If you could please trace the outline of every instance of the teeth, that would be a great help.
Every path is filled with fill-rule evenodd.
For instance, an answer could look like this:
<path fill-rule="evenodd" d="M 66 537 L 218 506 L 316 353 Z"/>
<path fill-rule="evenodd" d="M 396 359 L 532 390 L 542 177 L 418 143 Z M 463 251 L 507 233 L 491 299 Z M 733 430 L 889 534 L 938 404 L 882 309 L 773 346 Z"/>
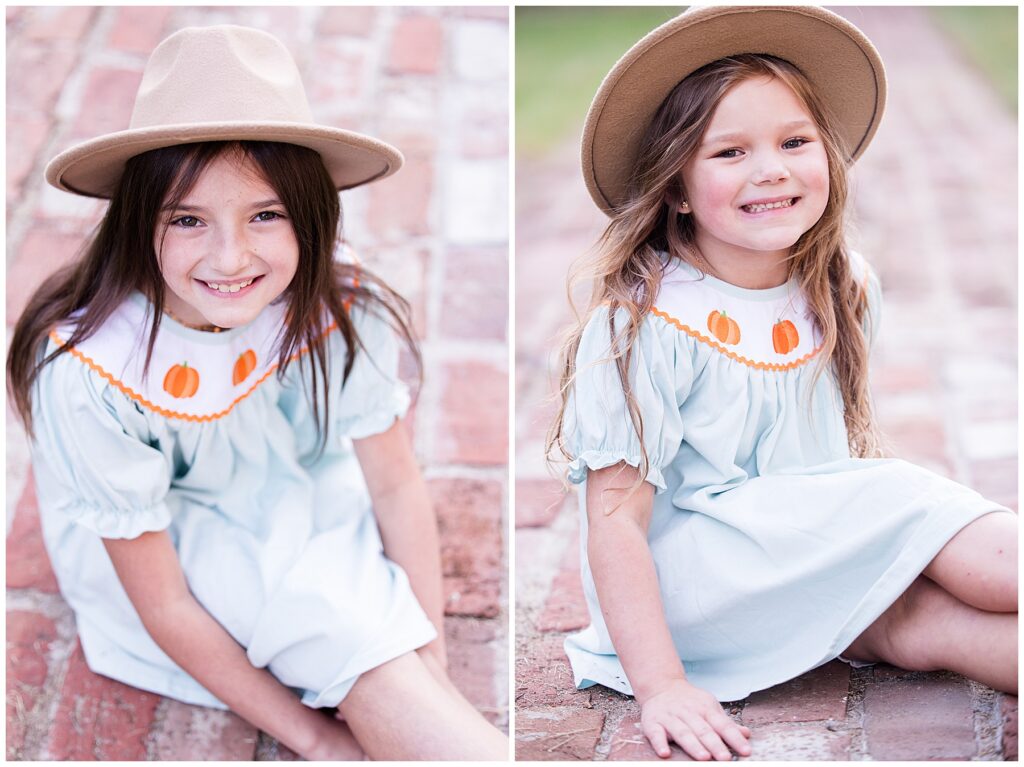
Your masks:
<path fill-rule="evenodd" d="M 743 206 L 744 210 L 753 213 L 761 212 L 766 210 L 789 207 L 793 204 L 793 199 L 789 199 L 771 203 L 760 203 Z"/>
<path fill-rule="evenodd" d="M 255 278 L 240 283 L 228 284 L 221 284 L 208 282 L 206 283 L 210 288 L 223 293 L 235 293 L 251 284 Z"/>

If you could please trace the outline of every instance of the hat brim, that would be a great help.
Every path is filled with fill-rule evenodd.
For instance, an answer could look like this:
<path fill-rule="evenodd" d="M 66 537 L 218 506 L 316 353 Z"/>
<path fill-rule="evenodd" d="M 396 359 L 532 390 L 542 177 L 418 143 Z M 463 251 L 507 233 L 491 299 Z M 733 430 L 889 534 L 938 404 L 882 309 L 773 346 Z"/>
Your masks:
<path fill-rule="evenodd" d="M 625 201 L 626 187 L 636 161 L 642 137 L 662 102 L 681 80 L 704 65 L 728 56 L 744 53 L 768 54 L 787 60 L 803 71 L 836 119 L 853 161 L 862 153 L 877 130 L 885 104 L 886 84 L 882 61 L 871 42 L 852 24 L 835 14 L 816 7 L 754 6 L 696 7 L 657 28 L 628 50 L 606 77 L 597 92 L 587 116 L 582 137 L 582 168 L 587 188 L 598 207 L 610 214 Z"/>
<path fill-rule="evenodd" d="M 404 158 L 396 148 L 382 141 L 355 132 L 309 124 L 276 122 L 215 123 L 174 125 L 120 131 L 81 143 L 59 154 L 48 164 L 45 173 L 48 182 L 60 189 L 84 196 L 108 198 L 113 194 L 128 159 L 144 152 L 170 146 L 209 141 L 251 140 L 290 143 L 313 149 L 321 155 L 328 173 L 338 190 L 344 190 L 384 178 L 394 173 L 402 166 Z"/>

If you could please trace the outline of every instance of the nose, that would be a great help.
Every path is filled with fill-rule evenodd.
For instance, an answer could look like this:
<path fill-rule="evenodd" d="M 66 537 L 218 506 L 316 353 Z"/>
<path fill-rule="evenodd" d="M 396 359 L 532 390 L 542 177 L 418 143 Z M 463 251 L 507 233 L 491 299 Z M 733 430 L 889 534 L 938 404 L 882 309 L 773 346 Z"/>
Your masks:
<path fill-rule="evenodd" d="M 753 182 L 758 185 L 776 183 L 787 180 L 790 175 L 785 159 L 776 152 L 768 152 L 760 154 L 754 171 Z"/>
<path fill-rule="evenodd" d="M 246 271 L 251 265 L 253 253 L 253 246 L 244 227 L 225 227 L 211 244 L 211 248 L 207 255 L 207 262 L 222 276 L 229 277 Z"/>

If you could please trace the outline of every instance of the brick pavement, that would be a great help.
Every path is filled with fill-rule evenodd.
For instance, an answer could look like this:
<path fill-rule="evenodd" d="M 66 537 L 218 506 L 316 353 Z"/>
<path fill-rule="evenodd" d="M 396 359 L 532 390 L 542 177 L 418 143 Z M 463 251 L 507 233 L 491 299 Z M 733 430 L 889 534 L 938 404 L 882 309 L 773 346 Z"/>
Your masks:
<path fill-rule="evenodd" d="M 888 67 L 890 95 L 885 121 L 854 175 L 856 242 L 880 273 L 886 296 L 883 335 L 873 355 L 873 386 L 881 421 L 898 455 L 948 475 L 1013 508 L 1017 508 L 1016 121 L 985 82 L 940 35 L 921 8 L 840 8 L 874 40 Z M 563 288 L 567 266 L 593 243 L 605 221 L 591 203 L 578 174 L 576 141 L 570 140 L 550 157 L 517 165 L 516 410 L 516 714 L 518 759 L 655 759 L 637 728 L 638 709 L 633 701 L 603 688 L 575 692 L 561 645 L 565 634 L 587 623 L 578 573 L 576 504 L 545 471 L 541 458 L 543 434 L 553 411 L 549 400 L 556 331 L 568 321 Z M 950 673 L 908 673 L 885 666 L 855 670 L 835 661 L 790 682 L 755 694 L 728 709 L 754 730 L 754 760 L 1017 759 L 1017 700 Z"/>
<path fill-rule="evenodd" d="M 374 134 L 399 146 L 407 156 L 407 166 L 393 179 L 343 195 L 348 238 L 365 260 L 413 303 L 425 359 L 425 385 L 411 419 L 416 445 L 441 520 L 452 678 L 493 722 L 507 729 L 507 422 L 507 141 L 507 12 L 505 8 L 29 7 L 7 9 L 7 331 L 35 286 L 73 255 L 98 218 L 102 205 L 52 190 L 41 179 L 46 160 L 77 140 L 127 126 L 132 99 L 149 52 L 163 37 L 184 26 L 231 22 L 259 27 L 275 33 L 298 58 L 316 120 Z M 295 755 L 230 713 L 188 706 L 95 676 L 85 667 L 71 613 L 60 597 L 41 542 L 33 483 L 23 434 L 10 414 L 7 421 L 7 755 L 9 759 L 294 759 Z"/>

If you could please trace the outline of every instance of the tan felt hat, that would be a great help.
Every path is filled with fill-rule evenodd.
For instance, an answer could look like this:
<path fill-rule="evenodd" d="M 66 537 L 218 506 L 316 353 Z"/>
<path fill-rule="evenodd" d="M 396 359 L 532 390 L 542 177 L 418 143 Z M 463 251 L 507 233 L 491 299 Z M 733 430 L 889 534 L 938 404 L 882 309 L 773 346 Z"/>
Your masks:
<path fill-rule="evenodd" d="M 255 29 L 231 25 L 181 29 L 160 43 L 149 58 L 136 97 L 129 128 L 81 143 L 59 154 L 46 166 L 46 181 L 61 189 L 81 195 L 110 198 L 129 158 L 156 148 L 203 141 L 234 140 L 276 141 L 304 146 L 319 152 L 337 189 L 347 189 L 385 177 L 397 171 L 404 161 L 400 152 L 389 144 L 355 132 L 319 125 L 313 119 L 297 67 L 287 48 L 274 36 Z"/>
<path fill-rule="evenodd" d="M 745 53 L 769 54 L 786 60 L 798 67 L 809 79 L 836 119 L 851 152 L 850 163 L 861 155 L 878 128 L 886 100 L 886 82 L 882 60 L 871 42 L 850 21 L 822 8 L 806 6 L 691 6 L 688 10 L 652 31 L 626 52 L 602 82 L 588 112 L 582 138 L 582 171 L 589 191 L 596 204 L 608 214 L 622 202 L 643 134 L 662 102 L 681 80 L 706 64 L 728 56 Z"/>

